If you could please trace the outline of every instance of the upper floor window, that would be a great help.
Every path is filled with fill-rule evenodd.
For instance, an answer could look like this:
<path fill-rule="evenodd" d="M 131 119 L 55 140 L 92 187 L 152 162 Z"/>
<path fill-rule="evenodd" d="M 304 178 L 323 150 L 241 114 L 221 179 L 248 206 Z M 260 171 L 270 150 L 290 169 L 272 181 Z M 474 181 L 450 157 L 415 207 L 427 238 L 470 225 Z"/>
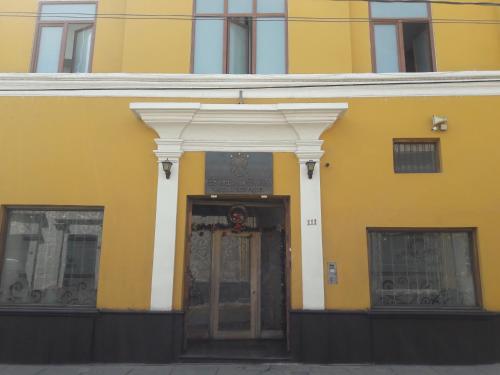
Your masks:
<path fill-rule="evenodd" d="M 193 73 L 216 74 L 226 73 L 233 74 L 281 74 L 287 72 L 286 52 L 286 0 L 196 0 L 195 10 L 196 20 L 194 24 Z"/>
<path fill-rule="evenodd" d="M 93 47 L 93 39 L 94 35 L 97 3 L 52 3 L 48 2 L 41 4 L 35 51 L 32 71 L 40 73 L 55 73 L 59 72 L 72 73 L 84 73 L 91 71 L 91 58 Z"/>
<path fill-rule="evenodd" d="M 396 2 L 392 3 L 371 1 L 370 5 L 374 61 L 374 70 L 379 73 L 392 72 L 428 72 L 434 70 L 432 42 L 431 41 L 429 4 L 423 3 L 412 3 Z"/>
<path fill-rule="evenodd" d="M 6 232 L 4 246 L 0 250 L 0 305 L 19 305 L 96 306 L 98 263 L 102 232 L 103 210 L 96 210 L 15 208 L 7 210 Z"/>

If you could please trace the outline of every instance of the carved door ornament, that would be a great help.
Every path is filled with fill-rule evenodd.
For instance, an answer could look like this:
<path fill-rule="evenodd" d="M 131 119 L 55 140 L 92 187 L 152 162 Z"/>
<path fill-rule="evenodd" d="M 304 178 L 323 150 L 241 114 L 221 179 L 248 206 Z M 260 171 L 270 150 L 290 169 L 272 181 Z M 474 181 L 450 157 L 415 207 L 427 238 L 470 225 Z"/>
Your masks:
<path fill-rule="evenodd" d="M 239 205 L 237 206 L 233 206 L 229 209 L 228 214 L 228 220 L 232 227 L 232 231 L 235 233 L 239 233 L 243 231 L 245 227 L 245 223 L 247 219 L 248 215 L 246 208 L 243 206 Z"/>

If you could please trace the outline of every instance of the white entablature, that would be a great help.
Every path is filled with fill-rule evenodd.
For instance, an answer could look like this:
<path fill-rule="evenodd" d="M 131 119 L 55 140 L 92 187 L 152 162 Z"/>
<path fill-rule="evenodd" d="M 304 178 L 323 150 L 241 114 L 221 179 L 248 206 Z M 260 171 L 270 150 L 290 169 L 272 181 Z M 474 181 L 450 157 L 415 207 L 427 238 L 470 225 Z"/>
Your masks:
<path fill-rule="evenodd" d="M 148 126 L 155 130 L 159 137 L 158 144 L 158 152 L 171 150 L 175 152 L 192 151 L 235 151 L 258 152 L 295 152 L 301 158 L 320 158 L 322 153 L 320 135 L 335 122 L 348 107 L 347 103 L 303 103 L 281 104 L 212 104 L 190 103 L 133 103 L 129 106 Z"/>

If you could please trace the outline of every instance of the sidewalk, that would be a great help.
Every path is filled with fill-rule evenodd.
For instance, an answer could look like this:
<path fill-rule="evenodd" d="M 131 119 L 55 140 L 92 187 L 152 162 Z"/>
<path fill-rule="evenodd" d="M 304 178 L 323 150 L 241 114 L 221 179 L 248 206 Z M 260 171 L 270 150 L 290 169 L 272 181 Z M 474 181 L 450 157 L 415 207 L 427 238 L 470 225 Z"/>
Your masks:
<path fill-rule="evenodd" d="M 234 374 L 251 375 L 263 374 L 270 375 L 384 375 L 442 375 L 446 374 L 461 375 L 469 374 L 488 375 L 500 375 L 500 364 L 492 365 L 466 366 L 409 366 L 389 365 L 385 366 L 379 365 L 319 365 L 285 364 L 258 364 L 254 365 L 238 364 L 180 364 L 159 366 L 151 365 L 119 364 L 115 365 L 75 365 L 53 366 L 41 365 L 37 366 L 11 365 L 0 365 L 0 375 L 128 375 L 230 375 Z"/>

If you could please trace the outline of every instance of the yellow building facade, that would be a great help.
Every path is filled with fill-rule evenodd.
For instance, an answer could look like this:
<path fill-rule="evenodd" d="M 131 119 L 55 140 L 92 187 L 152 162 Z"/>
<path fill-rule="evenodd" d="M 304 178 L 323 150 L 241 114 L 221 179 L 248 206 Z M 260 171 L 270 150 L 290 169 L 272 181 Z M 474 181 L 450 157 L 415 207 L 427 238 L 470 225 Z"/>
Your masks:
<path fill-rule="evenodd" d="M 500 11 L 494 6 L 306 0 L 197 1 L 179 0 L 21 1 L 4 0 L 0 5 L 0 254 L 0 362 L 166 362 L 229 357 L 227 343 L 244 353 L 258 345 L 257 357 L 311 362 L 486 363 L 500 359 L 500 285 L 497 274 L 500 213 L 500 153 L 496 144 L 500 114 Z M 29 357 L 16 351 L 14 343 L 28 342 Z"/>

